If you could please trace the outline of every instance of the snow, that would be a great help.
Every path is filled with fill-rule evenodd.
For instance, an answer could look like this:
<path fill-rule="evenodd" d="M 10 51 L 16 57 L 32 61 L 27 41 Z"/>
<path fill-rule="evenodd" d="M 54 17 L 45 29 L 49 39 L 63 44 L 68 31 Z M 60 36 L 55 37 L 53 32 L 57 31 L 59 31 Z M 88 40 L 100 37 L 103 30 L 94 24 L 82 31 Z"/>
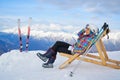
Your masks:
<path fill-rule="evenodd" d="M 13 50 L 0 56 L 0 80 L 120 80 L 120 70 L 118 69 L 114 69 L 106 67 L 105 67 L 98 65 L 86 62 L 83 62 L 82 60 L 81 64 L 80 62 L 75 72 L 74 73 L 73 77 L 70 77 L 69 74 L 71 70 L 75 67 L 78 62 L 77 60 L 75 61 L 70 65 L 66 68 L 61 70 L 57 68 L 68 58 L 58 55 L 57 54 L 57 59 L 55 63 L 54 64 L 54 68 L 47 69 L 42 67 L 41 66 L 43 62 L 36 56 L 36 53 L 39 52 L 43 53 L 46 51 L 33 51 L 25 52 L 25 51 L 21 53 L 17 50 Z M 115 51 L 117 52 L 108 52 L 110 58 L 120 60 L 120 51 Z"/>

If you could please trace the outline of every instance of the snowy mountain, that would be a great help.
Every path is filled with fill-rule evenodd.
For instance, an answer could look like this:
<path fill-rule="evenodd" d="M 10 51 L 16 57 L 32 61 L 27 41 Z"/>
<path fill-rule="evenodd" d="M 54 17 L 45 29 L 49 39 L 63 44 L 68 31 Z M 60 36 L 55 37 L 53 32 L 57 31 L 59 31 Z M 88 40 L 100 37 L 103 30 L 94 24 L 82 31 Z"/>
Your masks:
<path fill-rule="evenodd" d="M 92 64 L 93 63 L 83 62 L 82 60 L 82 62 L 78 64 L 78 68 L 77 69 L 74 73 L 73 77 L 70 77 L 69 74 L 72 69 L 77 65 L 78 61 L 78 60 L 75 61 L 70 65 L 66 68 L 61 70 L 57 68 L 66 60 L 66 57 L 60 56 L 58 53 L 57 58 L 54 64 L 54 68 L 50 69 L 46 69 L 41 67 L 42 63 L 43 63 L 36 55 L 37 52 L 45 53 L 43 52 L 45 51 L 35 51 L 23 52 L 21 53 L 17 50 L 13 50 L 11 51 L 6 53 L 0 56 L 0 79 L 3 80 L 120 80 L 120 70 L 110 68 L 98 65 Z M 118 52 L 108 52 L 109 57 L 116 60 L 120 60 L 120 51 L 116 51 Z M 96 54 L 95 52 L 94 54 Z"/>
<path fill-rule="evenodd" d="M 13 35 L 12 33 L 6 33 L 0 32 L 0 55 L 5 52 L 7 52 L 12 49 L 17 49 L 16 45 L 17 46 L 17 45 L 16 42 L 17 44 L 17 39 L 16 41 L 17 35 Z"/>
<path fill-rule="evenodd" d="M 0 55 L 11 50 L 18 49 L 19 49 L 19 39 L 17 34 L 7 33 L 0 32 Z M 53 44 L 52 40 L 51 42 L 46 40 L 46 39 L 43 38 L 39 39 L 35 39 L 35 38 L 31 36 L 30 38 L 30 42 L 29 46 L 30 44 L 29 50 L 46 50 L 49 46 Z M 27 37 L 23 35 L 22 37 L 23 47 L 24 45 L 23 50 L 25 50 L 26 38 Z"/>
<path fill-rule="evenodd" d="M 72 38 L 77 38 L 77 35 L 76 35 L 78 31 L 82 29 L 83 27 L 76 26 L 72 26 L 68 25 L 68 26 L 57 24 L 35 24 L 31 26 L 31 30 L 30 43 L 29 50 L 45 50 L 53 44 L 54 44 L 55 41 L 59 40 L 67 42 L 72 44 L 76 41 Z M 19 48 L 19 43 L 18 32 L 17 27 L 13 27 L 12 29 L 10 28 L 5 29 L 1 30 L 0 37 L 0 42 L 3 41 L 5 41 L 3 42 L 9 45 L 8 43 L 10 43 L 14 44 L 14 47 L 8 47 L 7 50 L 8 52 L 8 50 L 17 49 Z M 112 29 L 109 35 L 109 39 L 108 40 L 106 36 L 103 40 L 107 50 L 110 51 L 120 51 L 120 33 L 119 29 L 118 31 L 112 31 Z M 21 28 L 23 40 L 24 45 L 25 45 L 27 32 L 27 26 L 29 25 L 22 25 Z M 5 50 L 6 48 L 6 47 L 3 46 Z M 0 47 L 1 54 L 3 51 L 1 51 L 1 49 Z M 95 51 L 94 49 L 93 52 Z M 7 37 L 6 35 L 7 33 Z M 5 52 L 7 51 L 4 51 Z"/>

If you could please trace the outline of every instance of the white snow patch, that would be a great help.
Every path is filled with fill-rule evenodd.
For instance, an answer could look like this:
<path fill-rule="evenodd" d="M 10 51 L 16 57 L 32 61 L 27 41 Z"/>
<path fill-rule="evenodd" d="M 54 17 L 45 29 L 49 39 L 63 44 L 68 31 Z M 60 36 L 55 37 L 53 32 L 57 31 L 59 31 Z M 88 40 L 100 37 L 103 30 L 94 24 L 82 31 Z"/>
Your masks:
<path fill-rule="evenodd" d="M 37 52 L 45 53 L 43 52 L 45 51 L 34 51 L 24 52 L 20 53 L 18 50 L 14 50 L 0 56 L 0 79 L 3 80 L 120 80 L 120 70 L 110 68 L 101 66 L 99 65 L 91 64 L 93 63 L 81 62 L 78 66 L 78 67 L 73 76 L 74 77 L 69 77 L 69 74 L 71 70 L 75 67 L 78 61 L 77 60 L 75 61 L 70 65 L 66 68 L 61 70 L 57 68 L 68 58 L 63 57 L 59 55 L 57 55 L 57 58 L 55 63 L 54 64 L 54 68 L 50 69 L 48 69 L 41 67 L 42 63 L 43 63 L 36 55 Z M 116 52 L 108 52 L 110 58 L 120 60 L 120 51 Z"/>

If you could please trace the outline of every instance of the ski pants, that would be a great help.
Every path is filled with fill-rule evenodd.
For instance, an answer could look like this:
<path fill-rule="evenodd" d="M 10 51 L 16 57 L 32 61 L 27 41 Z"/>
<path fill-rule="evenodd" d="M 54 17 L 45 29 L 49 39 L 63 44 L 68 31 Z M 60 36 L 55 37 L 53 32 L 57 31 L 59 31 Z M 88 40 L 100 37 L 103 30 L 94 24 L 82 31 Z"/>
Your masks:
<path fill-rule="evenodd" d="M 71 54 L 71 52 L 72 51 L 68 50 L 69 46 L 71 46 L 71 44 L 64 42 L 60 41 L 56 41 L 56 42 L 52 47 L 53 50 L 57 53 L 57 52 L 61 52 Z"/>

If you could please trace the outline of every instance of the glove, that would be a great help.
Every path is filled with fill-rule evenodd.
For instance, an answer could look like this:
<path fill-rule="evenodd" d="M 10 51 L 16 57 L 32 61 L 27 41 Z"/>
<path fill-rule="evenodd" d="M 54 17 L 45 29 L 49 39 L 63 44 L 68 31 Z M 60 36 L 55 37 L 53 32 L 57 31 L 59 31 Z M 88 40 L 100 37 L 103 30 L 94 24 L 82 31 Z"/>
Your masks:
<path fill-rule="evenodd" d="M 70 46 L 69 45 L 68 50 L 72 50 L 72 48 L 74 47 Z"/>

